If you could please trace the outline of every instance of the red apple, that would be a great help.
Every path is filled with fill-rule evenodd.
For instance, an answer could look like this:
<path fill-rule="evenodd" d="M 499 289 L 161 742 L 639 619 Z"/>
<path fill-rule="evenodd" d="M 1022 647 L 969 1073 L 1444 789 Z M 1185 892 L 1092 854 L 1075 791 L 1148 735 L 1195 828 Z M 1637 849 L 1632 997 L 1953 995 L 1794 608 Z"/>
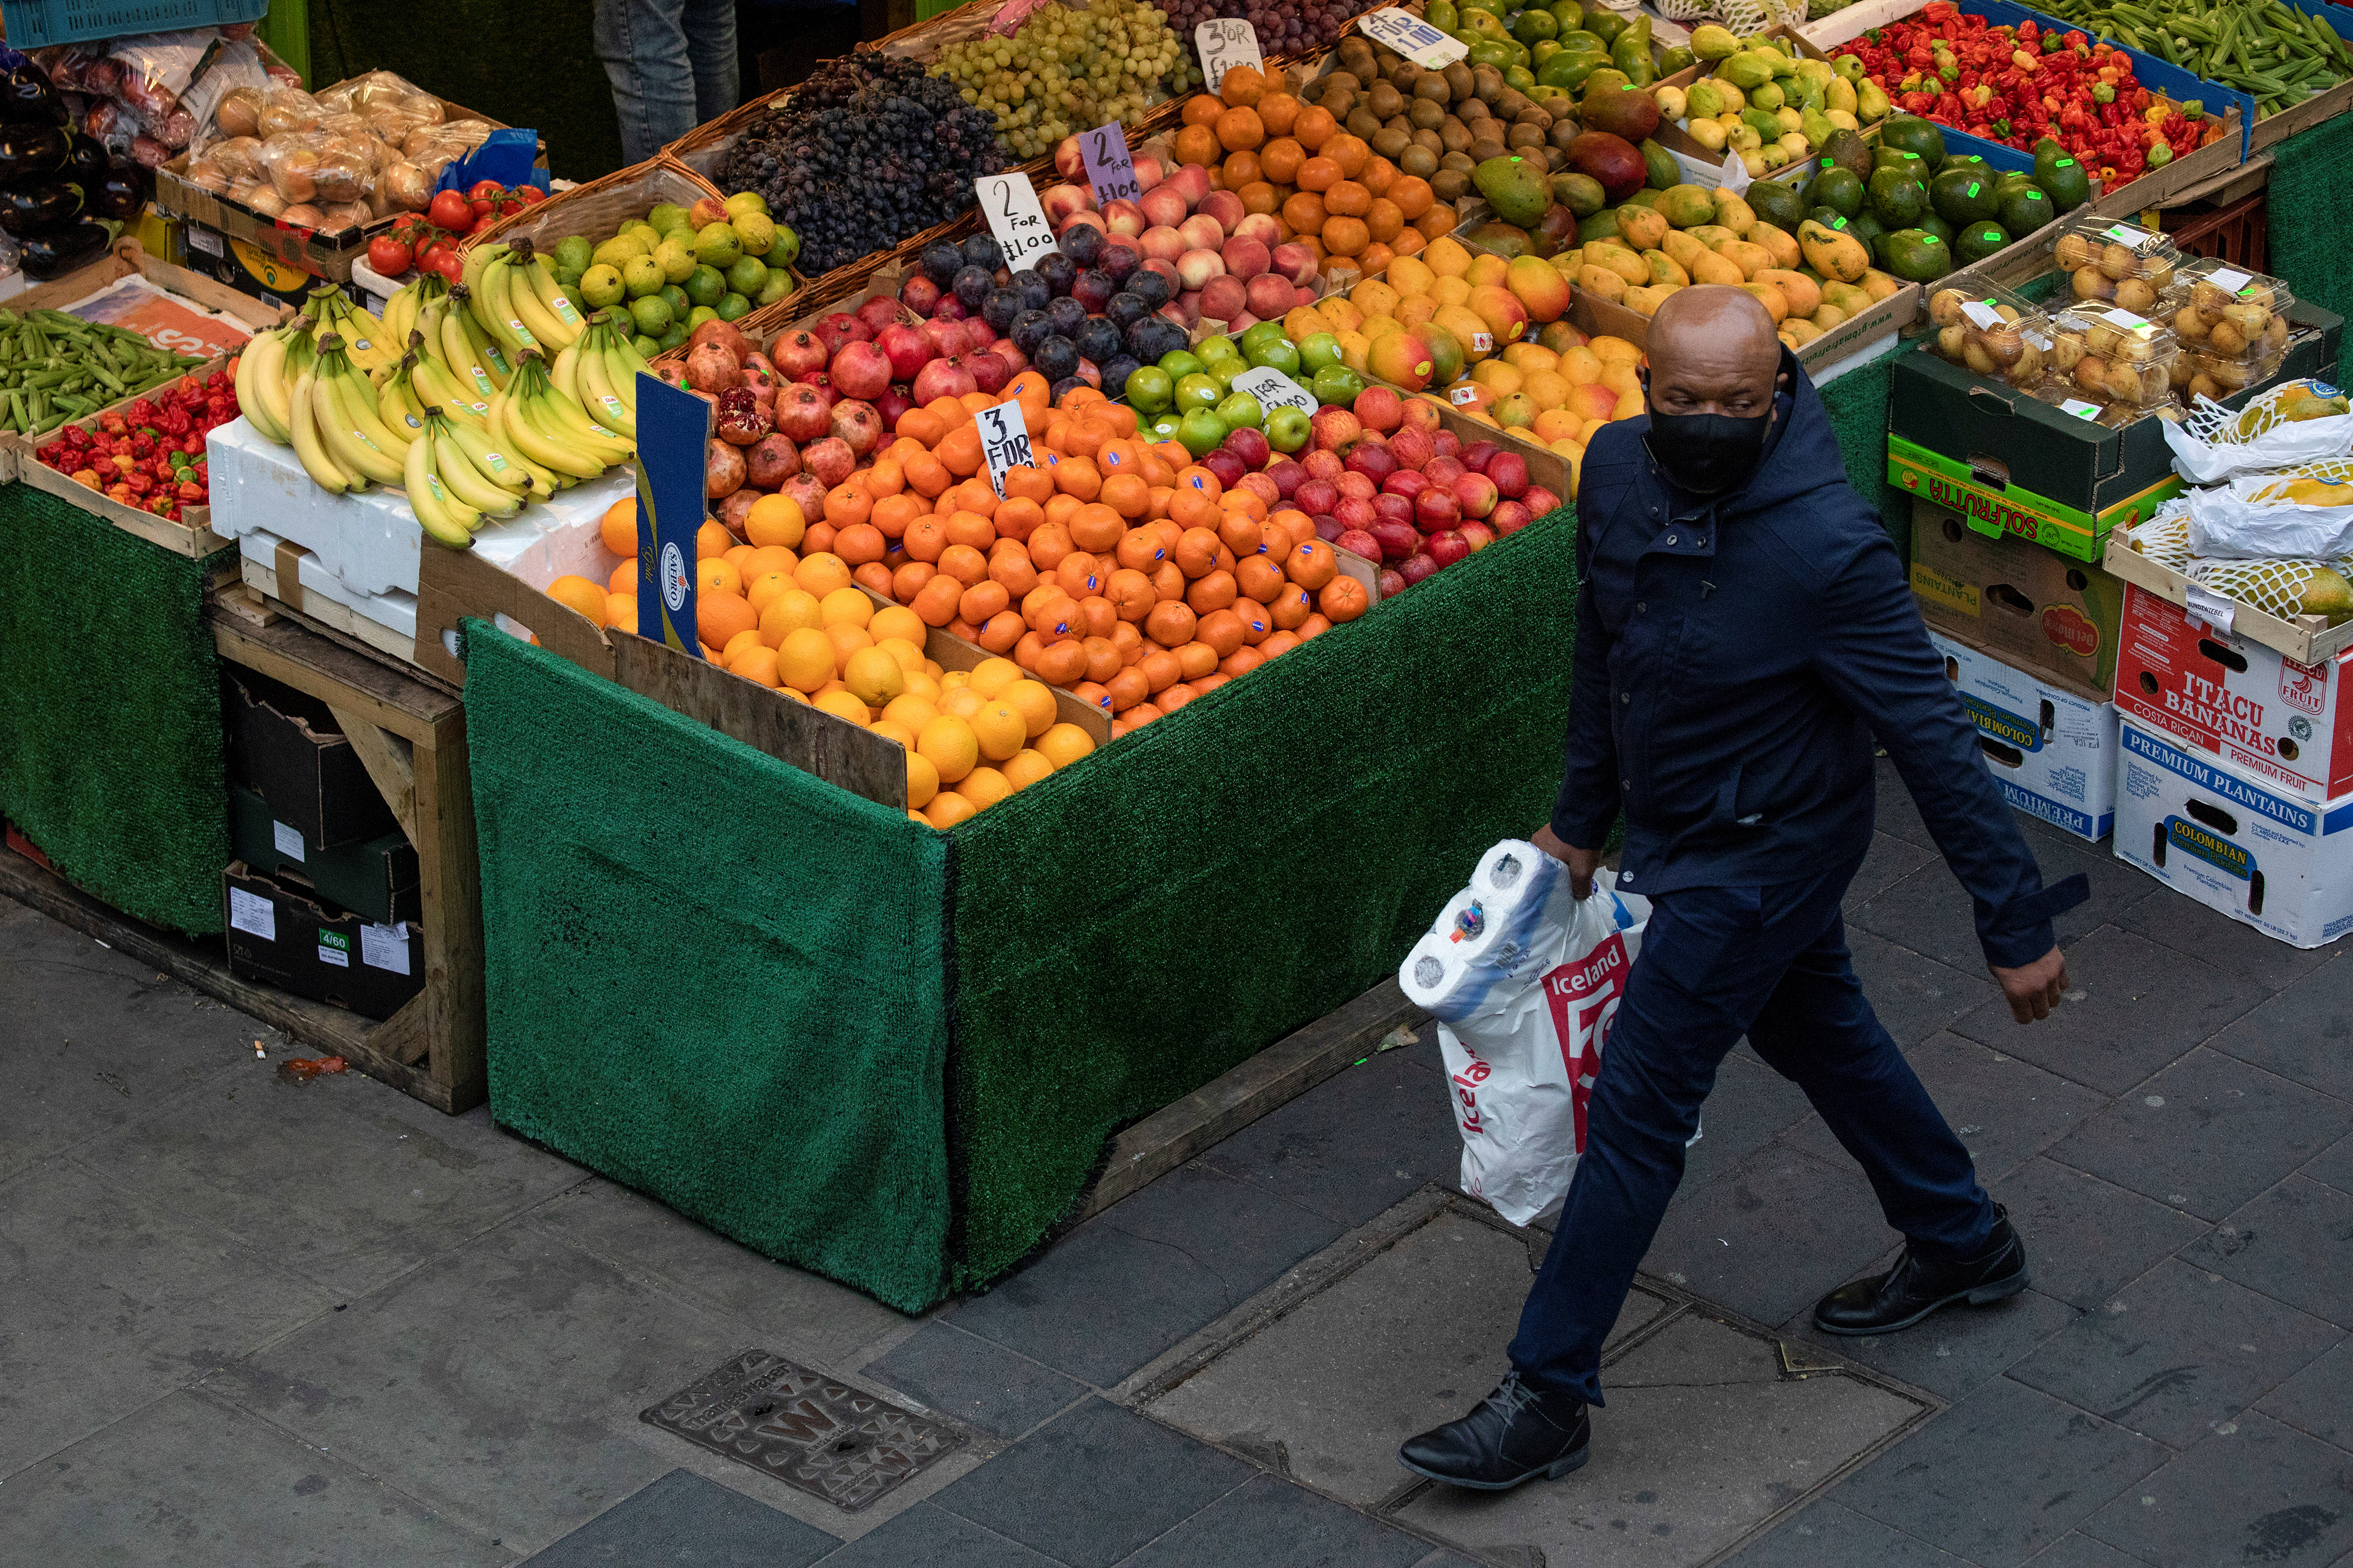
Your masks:
<path fill-rule="evenodd" d="M 1428 542 L 1428 552 L 1438 567 L 1442 568 L 1467 557 L 1472 552 L 1469 542 L 1463 532 L 1454 529 L 1446 529 L 1432 534 Z"/>
<path fill-rule="evenodd" d="M 1335 405 L 1319 408 L 1310 420 L 1312 438 L 1317 449 L 1332 451 L 1346 446 L 1361 437 L 1363 426 L 1353 412 Z"/>
<path fill-rule="evenodd" d="M 1217 477 L 1222 489 L 1229 490 L 1236 487 L 1245 471 L 1244 459 L 1229 446 L 1221 446 L 1198 459 L 1199 465 Z"/>
<path fill-rule="evenodd" d="M 1474 473 L 1484 473 L 1486 463 L 1500 450 L 1497 443 L 1490 439 L 1481 439 L 1465 447 L 1460 455 L 1466 468 Z"/>
<path fill-rule="evenodd" d="M 1383 556 L 1380 542 L 1371 532 L 1360 531 L 1345 531 L 1330 542 L 1336 549 L 1345 551 L 1369 561 L 1378 561 Z"/>
<path fill-rule="evenodd" d="M 1403 419 L 1403 399 L 1396 390 L 1385 385 L 1370 385 L 1354 402 L 1353 410 L 1367 429 L 1387 433 L 1398 430 Z"/>
<path fill-rule="evenodd" d="M 1516 500 L 1526 493 L 1530 483 L 1525 459 L 1515 452 L 1500 450 L 1487 461 L 1482 470 L 1495 485 L 1501 497 Z"/>
<path fill-rule="evenodd" d="M 1397 521 L 1409 527 L 1413 526 L 1415 515 L 1414 500 L 1403 495 L 1385 492 L 1374 497 L 1372 503 L 1378 517 L 1385 521 Z"/>
<path fill-rule="evenodd" d="M 1393 597 L 1403 591 L 1408 584 L 1401 574 L 1393 568 L 1385 568 L 1377 574 L 1376 599 L 1386 600 Z"/>
<path fill-rule="evenodd" d="M 1453 431 L 1434 426 L 1430 433 L 1436 457 L 1456 458 L 1461 450 L 1461 443 L 1459 437 Z M 1435 414 L 1435 405 L 1424 400 L 1416 400 L 1431 408 Z"/>
<path fill-rule="evenodd" d="M 1451 489 L 1454 481 L 1470 470 L 1458 458 L 1442 454 L 1432 458 L 1423 465 L 1421 470 L 1433 485 Z"/>
<path fill-rule="evenodd" d="M 1345 460 L 1345 467 L 1353 472 L 1364 476 L 1377 489 L 1390 476 L 1399 471 L 1398 460 L 1386 446 L 1369 441 L 1361 441 L 1351 449 Z"/>
<path fill-rule="evenodd" d="M 1456 480 L 1452 488 L 1452 493 L 1463 517 L 1476 519 L 1490 515 L 1499 499 L 1497 486 L 1482 473 L 1467 473 Z"/>
<path fill-rule="evenodd" d="M 1487 521 L 1471 521 L 1461 525 L 1460 531 L 1467 542 L 1472 552 L 1476 553 L 1494 542 L 1495 534 Z"/>
<path fill-rule="evenodd" d="M 1335 480 L 1345 469 L 1345 465 L 1336 452 L 1319 446 L 1308 451 L 1304 457 L 1299 459 L 1306 478 L 1314 479 Z M 1327 409 L 1318 412 L 1331 412 Z"/>
<path fill-rule="evenodd" d="M 1288 500 L 1293 496 L 1300 484 L 1307 478 L 1305 469 L 1297 462 L 1286 458 L 1271 464 L 1266 470 L 1267 475 L 1274 483 L 1282 499 Z"/>
<path fill-rule="evenodd" d="M 1430 436 L 1427 430 L 1418 427 L 1407 419 L 1389 436 L 1389 448 L 1402 468 L 1418 471 L 1423 468 L 1435 454 Z"/>
<path fill-rule="evenodd" d="M 1542 518 L 1561 505 L 1560 500 L 1554 492 L 1543 487 L 1532 485 L 1519 499 L 1527 508 L 1532 518 Z"/>
<path fill-rule="evenodd" d="M 1311 515 L 1331 512 L 1340 498 L 1336 485 L 1330 480 L 1322 479 L 1311 479 L 1297 484 L 1290 499 L 1295 508 Z"/>
<path fill-rule="evenodd" d="M 1234 430 L 1229 436 L 1224 445 L 1240 456 L 1247 469 L 1254 470 L 1264 465 L 1272 449 L 1261 430 L 1244 426 Z M 1271 502 L 1282 499 L 1279 485 L 1270 479 L 1267 486 L 1273 493 L 1261 495 L 1261 499 Z"/>
<path fill-rule="evenodd" d="M 1425 531 L 1432 532 L 1454 527 L 1461 519 L 1460 506 L 1450 490 L 1433 483 L 1415 498 L 1417 523 Z"/>
<path fill-rule="evenodd" d="M 1497 538 L 1506 536 L 1525 526 L 1534 520 L 1528 509 L 1521 500 L 1506 500 L 1499 502 L 1495 510 L 1487 521 Z"/>
<path fill-rule="evenodd" d="M 1379 544 L 1377 556 L 1367 556 L 1391 563 L 1400 562 L 1420 550 L 1422 540 L 1419 531 L 1409 524 L 1377 519 L 1373 525 L 1365 531 Z"/>
<path fill-rule="evenodd" d="M 1351 470 L 1344 473 L 1334 482 L 1343 499 L 1351 497 L 1368 501 L 1378 490 L 1369 477 L 1362 473 Z"/>
<path fill-rule="evenodd" d="M 1427 552 L 1411 555 L 1399 564 L 1398 571 L 1405 585 L 1409 587 L 1424 580 L 1439 569 L 1437 562 Z"/>
<path fill-rule="evenodd" d="M 1344 495 L 1335 504 L 1330 515 L 1339 523 L 1343 530 L 1355 529 L 1372 531 L 1380 521 L 1380 515 L 1368 498 Z"/>
<path fill-rule="evenodd" d="M 1399 468 L 1382 481 L 1382 492 L 1407 500 L 1409 503 L 1430 483 L 1426 475 L 1409 468 Z"/>

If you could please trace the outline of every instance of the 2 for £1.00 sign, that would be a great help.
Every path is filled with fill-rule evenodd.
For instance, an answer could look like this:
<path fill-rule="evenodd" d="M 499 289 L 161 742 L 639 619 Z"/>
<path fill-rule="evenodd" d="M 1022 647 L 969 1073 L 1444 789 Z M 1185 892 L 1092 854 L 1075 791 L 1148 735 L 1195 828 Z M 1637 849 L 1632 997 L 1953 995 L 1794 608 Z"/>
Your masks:
<path fill-rule="evenodd" d="M 1142 192 L 1135 175 L 1123 125 L 1115 121 L 1081 134 L 1082 162 L 1099 205 L 1116 200 L 1135 201 Z"/>
<path fill-rule="evenodd" d="M 1007 269 L 1016 272 L 1031 266 L 1039 256 L 1058 251 L 1058 246 L 1029 175 L 1019 173 L 983 177 L 975 181 L 976 202 L 999 246 Z"/>

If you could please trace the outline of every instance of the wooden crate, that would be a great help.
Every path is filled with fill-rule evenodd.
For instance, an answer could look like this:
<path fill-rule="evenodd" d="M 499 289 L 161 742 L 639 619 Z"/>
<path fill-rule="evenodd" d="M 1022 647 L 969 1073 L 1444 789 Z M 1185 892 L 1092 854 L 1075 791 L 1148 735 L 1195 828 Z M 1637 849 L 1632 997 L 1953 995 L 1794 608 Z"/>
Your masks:
<path fill-rule="evenodd" d="M 425 959 L 425 989 L 381 1023 L 227 976 L 227 985 L 184 976 L 303 1041 L 344 1056 L 353 1067 L 448 1113 L 468 1110 L 486 1099 L 485 1023 L 478 859 L 463 707 L 456 698 L 353 647 L 330 640 L 283 616 L 262 616 L 215 601 L 206 613 L 220 658 L 280 681 L 327 703 L 418 854 Z"/>

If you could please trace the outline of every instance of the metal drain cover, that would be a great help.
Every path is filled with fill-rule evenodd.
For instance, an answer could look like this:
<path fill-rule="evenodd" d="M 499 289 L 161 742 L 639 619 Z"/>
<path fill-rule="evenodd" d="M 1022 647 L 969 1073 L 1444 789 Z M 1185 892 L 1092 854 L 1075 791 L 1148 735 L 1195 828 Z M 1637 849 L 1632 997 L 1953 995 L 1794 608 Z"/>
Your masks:
<path fill-rule="evenodd" d="M 641 1419 L 849 1511 L 860 1510 L 966 1441 L 956 1430 L 765 1351 L 749 1349 L 641 1415 Z"/>

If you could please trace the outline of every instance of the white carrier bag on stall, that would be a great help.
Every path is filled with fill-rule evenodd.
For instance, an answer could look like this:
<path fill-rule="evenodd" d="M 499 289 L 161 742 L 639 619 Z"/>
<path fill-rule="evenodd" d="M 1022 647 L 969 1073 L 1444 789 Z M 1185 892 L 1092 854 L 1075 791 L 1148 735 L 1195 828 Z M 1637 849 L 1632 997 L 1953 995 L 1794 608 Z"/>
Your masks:
<path fill-rule="evenodd" d="M 1514 1225 L 1525 1225 L 1559 1205 L 1586 1142 L 1586 1110 L 1607 1036 L 1648 920 L 1648 900 L 1610 890 L 1599 878 L 1586 900 L 1574 898 L 1567 868 L 1530 843 L 1505 839 L 1482 856 L 1469 887 L 1456 896 L 1400 965 L 1399 982 L 1406 996 L 1436 1017 L 1456 1121 L 1463 1141 L 1461 1187 Z"/>

